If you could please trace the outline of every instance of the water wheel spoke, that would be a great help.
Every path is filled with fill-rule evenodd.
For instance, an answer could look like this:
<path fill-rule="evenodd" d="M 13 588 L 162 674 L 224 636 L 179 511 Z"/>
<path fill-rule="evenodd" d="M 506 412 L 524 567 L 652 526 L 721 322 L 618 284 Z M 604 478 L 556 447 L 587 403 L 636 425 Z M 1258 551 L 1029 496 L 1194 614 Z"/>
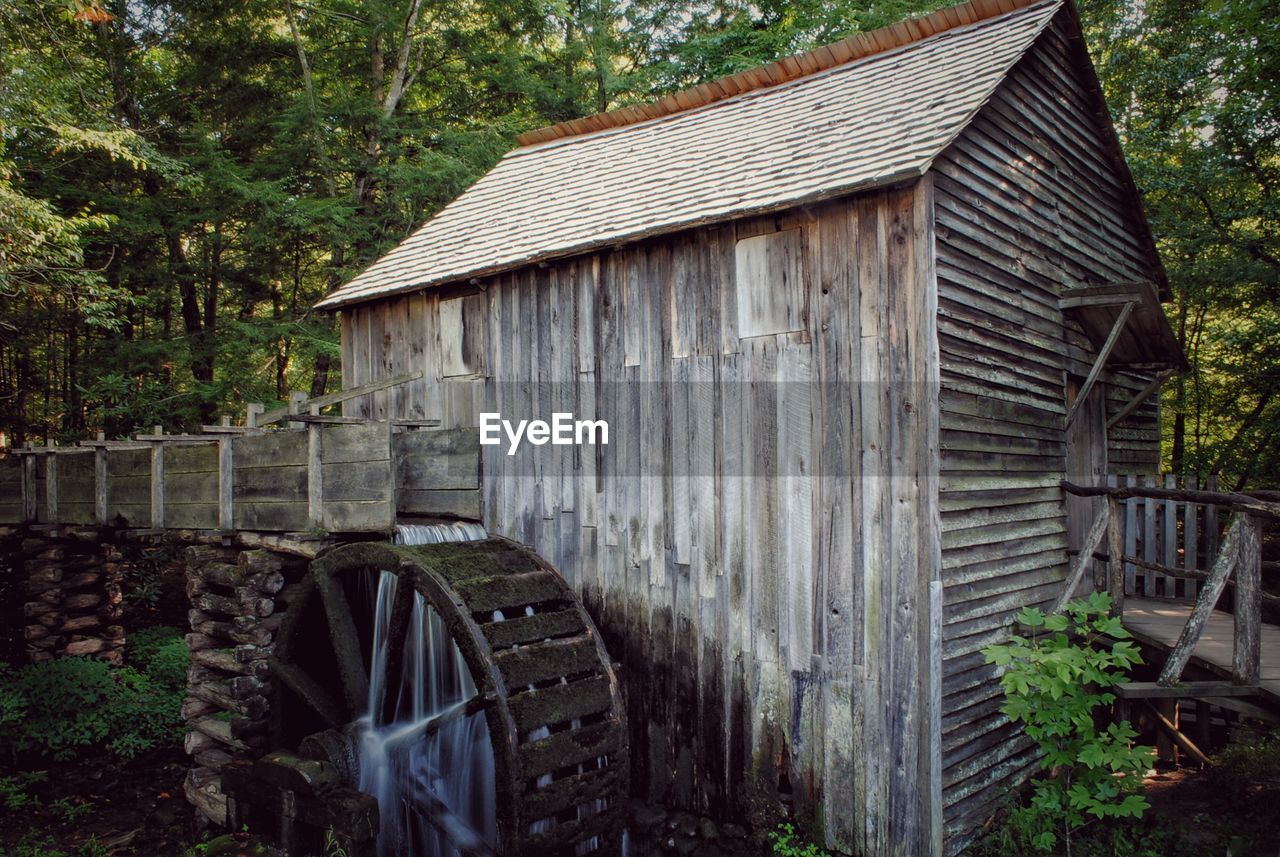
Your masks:
<path fill-rule="evenodd" d="M 348 709 L 353 715 L 364 710 L 368 702 L 368 676 L 356 626 L 350 606 L 340 581 L 325 573 L 318 573 L 313 576 L 320 593 L 328 623 L 329 632 Z"/>
<path fill-rule="evenodd" d="M 399 696 L 395 689 L 399 688 L 407 639 L 407 631 L 413 609 L 415 591 L 410 580 L 402 576 L 398 583 L 388 624 L 388 631 L 385 654 L 385 679 L 382 684 L 382 699 L 373 703 L 381 705 L 380 722 L 389 723 L 395 719 Z"/>
<path fill-rule="evenodd" d="M 293 664 L 272 658 L 268 663 L 272 673 L 331 728 L 338 728 L 346 722 L 340 705 L 328 692 L 306 673 Z"/>
<path fill-rule="evenodd" d="M 393 736 L 393 742 L 398 744 L 420 740 L 431 736 L 454 723 L 481 712 L 494 703 L 495 697 L 491 695 L 476 695 L 466 701 L 455 703 L 437 715 L 424 721 L 408 725 Z"/>
<path fill-rule="evenodd" d="M 475 829 L 460 817 L 422 783 L 416 781 L 410 785 L 409 804 L 427 823 L 436 828 L 463 857 L 496 857 L 496 852 Z"/>

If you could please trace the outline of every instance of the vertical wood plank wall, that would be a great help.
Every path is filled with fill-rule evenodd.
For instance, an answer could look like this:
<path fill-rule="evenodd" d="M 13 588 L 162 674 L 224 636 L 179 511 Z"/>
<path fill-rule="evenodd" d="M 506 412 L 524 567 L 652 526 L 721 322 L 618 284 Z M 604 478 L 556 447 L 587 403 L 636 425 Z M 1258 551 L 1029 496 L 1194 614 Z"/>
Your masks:
<path fill-rule="evenodd" d="M 487 330 L 463 330 L 468 376 L 448 376 L 459 333 L 437 325 L 446 292 L 408 296 L 343 312 L 344 386 L 421 368 L 427 377 L 399 395 L 348 402 L 348 415 L 442 418 L 446 425 L 475 425 L 480 410 L 547 419 L 557 410 L 609 421 L 608 447 L 527 446 L 513 458 L 494 445 L 483 448 L 484 521 L 489 529 L 536 547 L 578 590 L 624 668 L 636 784 L 650 799 L 710 810 L 774 803 L 787 792 L 833 848 L 878 853 L 934 853 L 942 818 L 932 811 L 937 760 L 928 736 L 936 731 L 937 615 L 928 609 L 941 549 L 937 513 L 936 294 L 933 283 L 930 181 L 815 207 L 686 233 L 494 278 L 468 289 L 487 303 Z M 802 285 L 785 317 L 802 321 L 792 333 L 739 338 L 735 275 L 736 240 L 789 229 L 799 231 Z M 462 327 L 470 326 L 474 297 L 467 297 Z"/>
<path fill-rule="evenodd" d="M 1017 610 L 1052 599 L 1065 575 L 1067 536 L 1063 494 L 1057 486 L 1064 472 L 1065 373 L 1086 374 L 1093 353 L 1082 333 L 1063 317 L 1057 303 L 1061 287 L 1149 279 L 1154 275 L 1127 220 L 1120 181 L 1108 159 L 1082 77 L 1069 60 L 1072 48 L 1056 23 L 1016 68 L 962 136 L 935 163 L 941 375 L 941 505 L 943 525 L 944 643 L 942 746 L 948 851 L 957 851 L 1003 796 L 1000 784 L 1024 776 L 1035 762 L 1029 741 L 1015 733 L 998 712 L 1002 692 L 980 650 L 1004 638 Z M 1111 473 L 1158 468 L 1157 407 L 1151 402 L 1112 430 L 1107 450 Z M 1141 372 L 1111 372 L 1104 376 L 1108 417 L 1151 377 Z"/>

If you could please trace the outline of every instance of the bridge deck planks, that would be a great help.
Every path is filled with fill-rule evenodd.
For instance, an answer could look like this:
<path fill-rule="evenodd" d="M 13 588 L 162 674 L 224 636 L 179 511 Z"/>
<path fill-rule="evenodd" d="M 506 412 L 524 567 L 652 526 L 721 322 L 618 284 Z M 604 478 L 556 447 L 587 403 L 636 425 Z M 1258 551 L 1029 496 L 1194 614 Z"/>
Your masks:
<path fill-rule="evenodd" d="M 1125 602 L 1123 618 L 1125 626 L 1141 641 L 1168 651 L 1173 647 L 1189 617 L 1194 602 L 1137 597 L 1129 597 Z M 1211 613 L 1202 636 L 1193 653 L 1193 662 L 1229 677 L 1231 672 L 1234 625 L 1232 614 L 1216 610 Z M 1260 685 L 1272 702 L 1280 701 L 1280 627 L 1263 623 L 1262 629 Z"/>

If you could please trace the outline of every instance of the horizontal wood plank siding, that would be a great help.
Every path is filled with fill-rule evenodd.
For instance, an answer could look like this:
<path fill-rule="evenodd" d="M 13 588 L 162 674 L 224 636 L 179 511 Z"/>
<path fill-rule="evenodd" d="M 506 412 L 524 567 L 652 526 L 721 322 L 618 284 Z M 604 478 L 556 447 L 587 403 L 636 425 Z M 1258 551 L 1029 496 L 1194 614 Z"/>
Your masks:
<path fill-rule="evenodd" d="M 1057 304 L 1062 288 L 1153 278 L 1136 230 L 1128 226 L 1122 183 L 1111 164 L 1082 75 L 1073 64 L 1060 17 L 1016 68 L 968 128 L 935 163 L 941 381 L 941 492 L 944 595 L 942 753 L 948 851 L 957 852 L 1000 802 L 1005 786 L 1028 774 L 1036 763 L 1031 744 L 1000 715 L 1001 689 L 993 669 L 985 665 L 981 649 L 1004 639 L 1019 608 L 1049 603 L 1059 592 L 1067 559 L 1067 518 L 1059 483 L 1065 471 L 1065 373 L 1087 374 L 1093 348 L 1077 326 L 1064 318 Z M 1154 407 L 1148 404 L 1119 426 L 1109 443 L 1113 465 L 1155 464 L 1158 453 Z M 1108 416 L 1147 380 L 1139 373 L 1108 372 L 1104 377 Z"/>

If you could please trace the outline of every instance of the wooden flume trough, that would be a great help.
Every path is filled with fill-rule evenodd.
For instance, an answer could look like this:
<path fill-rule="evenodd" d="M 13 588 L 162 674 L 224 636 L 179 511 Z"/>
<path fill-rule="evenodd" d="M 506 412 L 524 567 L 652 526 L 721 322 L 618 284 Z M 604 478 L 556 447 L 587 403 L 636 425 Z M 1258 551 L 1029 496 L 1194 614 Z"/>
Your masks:
<path fill-rule="evenodd" d="M 286 428 L 270 428 L 251 410 L 247 426 L 205 426 L 202 434 L 141 434 L 128 441 L 89 440 L 72 447 L 25 447 L 0 458 L 0 525 L 117 527 L 138 530 L 177 530 L 280 533 L 389 533 L 397 521 L 409 518 L 480 518 L 480 455 L 476 429 L 439 429 L 438 421 L 374 420 L 327 417 L 312 412 L 328 401 L 362 395 L 388 384 L 381 382 L 314 400 L 294 402 L 295 412 L 268 413 L 265 418 L 289 421 Z"/>

